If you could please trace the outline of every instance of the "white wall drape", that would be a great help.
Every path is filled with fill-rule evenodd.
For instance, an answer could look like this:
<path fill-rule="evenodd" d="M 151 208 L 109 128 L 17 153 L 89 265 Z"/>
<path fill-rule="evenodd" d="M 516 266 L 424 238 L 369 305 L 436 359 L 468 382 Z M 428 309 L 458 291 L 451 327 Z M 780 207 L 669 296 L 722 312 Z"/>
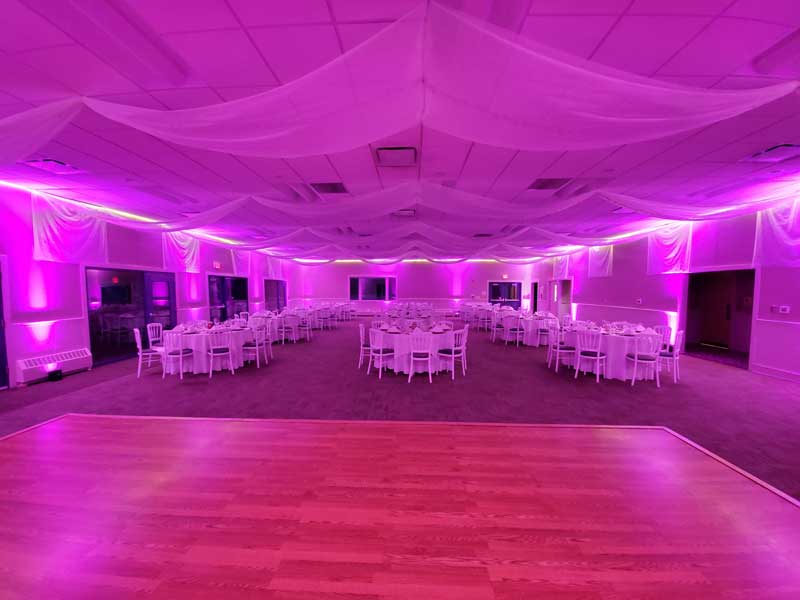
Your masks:
<path fill-rule="evenodd" d="M 690 268 L 691 238 L 692 227 L 690 223 L 678 223 L 662 227 L 648 235 L 647 274 L 654 274 L 687 272 Z"/>
<path fill-rule="evenodd" d="M 800 200 L 795 200 L 781 206 L 760 212 L 758 216 L 755 260 L 758 264 L 776 266 L 800 267 Z"/>
<path fill-rule="evenodd" d="M 106 259 L 106 231 L 105 222 L 79 207 L 44 197 L 36 194 L 32 194 L 33 259 L 37 260 L 78 263 L 104 263 Z"/>
<path fill-rule="evenodd" d="M 588 277 L 592 278 L 607 277 L 612 276 L 613 268 L 613 246 L 599 246 L 589 248 L 588 253 Z"/>

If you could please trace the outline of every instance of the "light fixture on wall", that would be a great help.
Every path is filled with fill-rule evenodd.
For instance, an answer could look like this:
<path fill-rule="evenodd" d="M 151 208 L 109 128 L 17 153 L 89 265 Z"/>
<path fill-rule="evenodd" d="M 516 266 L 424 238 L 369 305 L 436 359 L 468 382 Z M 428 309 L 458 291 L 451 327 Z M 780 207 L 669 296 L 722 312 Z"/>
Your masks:
<path fill-rule="evenodd" d="M 505 273 L 503 274 L 501 275 L 503 276 L 501 276 L 503 280 L 507 280 L 509 277 L 509 275 Z"/>

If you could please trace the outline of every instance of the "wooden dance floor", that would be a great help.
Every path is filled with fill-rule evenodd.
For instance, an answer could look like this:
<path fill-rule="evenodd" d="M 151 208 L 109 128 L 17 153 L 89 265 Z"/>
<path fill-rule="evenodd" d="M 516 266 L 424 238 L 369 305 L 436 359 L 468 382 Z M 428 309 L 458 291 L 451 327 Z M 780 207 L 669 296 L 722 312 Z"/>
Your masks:
<path fill-rule="evenodd" d="M 102 598 L 322 600 L 604 598 L 800 598 L 800 506 L 670 432 L 659 428 L 526 426 L 374 422 L 215 420 L 70 415 L 0 440 L 0 598 Z"/>

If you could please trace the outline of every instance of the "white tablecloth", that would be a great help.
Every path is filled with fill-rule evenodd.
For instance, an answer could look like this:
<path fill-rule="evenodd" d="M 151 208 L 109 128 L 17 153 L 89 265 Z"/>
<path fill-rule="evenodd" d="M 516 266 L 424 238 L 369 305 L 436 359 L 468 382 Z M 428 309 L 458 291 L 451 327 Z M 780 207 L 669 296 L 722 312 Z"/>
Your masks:
<path fill-rule="evenodd" d="M 409 374 L 411 366 L 411 335 L 402 333 L 398 334 L 384 333 L 383 338 L 383 346 L 394 350 L 395 354 L 393 358 L 386 360 L 386 366 L 396 372 Z M 432 335 L 432 344 L 433 354 L 431 360 L 431 364 L 434 373 L 444 370 L 450 371 L 452 364 L 446 359 L 440 359 L 437 353 L 440 349 L 451 348 L 453 343 L 453 331 Z M 415 361 L 414 366 L 414 373 L 427 373 L 427 361 Z"/>
<path fill-rule="evenodd" d="M 209 365 L 211 360 L 208 354 L 209 344 L 209 337 L 203 332 L 193 334 L 184 333 L 182 337 L 183 347 L 191 349 L 194 354 L 190 357 L 184 357 L 184 372 L 197 374 L 209 372 Z M 241 330 L 230 330 L 232 350 L 231 351 L 234 368 L 241 368 L 244 364 L 244 356 L 242 348 L 245 343 L 254 339 L 252 330 L 248 328 Z M 229 369 L 227 357 L 214 357 L 213 366 L 215 371 Z M 170 359 L 166 371 L 171 374 L 178 373 L 178 359 Z"/>
<path fill-rule="evenodd" d="M 521 319 L 521 325 L 525 330 L 523 340 L 523 345 L 538 347 L 538 329 L 546 327 L 546 323 L 547 319 L 543 317 L 529 317 Z M 543 335 L 541 339 L 543 347 L 547 342 L 547 336 Z"/>
<path fill-rule="evenodd" d="M 606 354 L 606 368 L 600 372 L 608 379 L 626 380 L 630 381 L 633 371 L 633 361 L 626 358 L 627 353 L 634 351 L 634 342 L 635 336 L 629 336 L 618 334 L 601 334 L 601 351 Z M 564 340 L 567 345 L 576 346 L 577 342 L 577 331 L 567 331 L 564 336 Z M 594 362 L 586 360 L 585 365 L 588 371 L 594 373 Z M 643 379 L 645 373 L 650 369 L 640 367 L 638 379 Z"/>

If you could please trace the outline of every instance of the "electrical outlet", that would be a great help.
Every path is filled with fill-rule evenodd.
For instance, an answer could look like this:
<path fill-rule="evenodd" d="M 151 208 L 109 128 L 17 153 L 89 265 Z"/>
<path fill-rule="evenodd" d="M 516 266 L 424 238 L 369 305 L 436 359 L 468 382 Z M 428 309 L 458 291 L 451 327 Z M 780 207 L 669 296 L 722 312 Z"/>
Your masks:
<path fill-rule="evenodd" d="M 788 305 L 779 305 L 778 310 L 779 314 L 783 314 L 785 315 L 790 314 L 792 308 Z"/>
<path fill-rule="evenodd" d="M 637 298 L 636 297 L 635 302 L 637 305 L 641 305 L 643 302 L 642 298 Z"/>

